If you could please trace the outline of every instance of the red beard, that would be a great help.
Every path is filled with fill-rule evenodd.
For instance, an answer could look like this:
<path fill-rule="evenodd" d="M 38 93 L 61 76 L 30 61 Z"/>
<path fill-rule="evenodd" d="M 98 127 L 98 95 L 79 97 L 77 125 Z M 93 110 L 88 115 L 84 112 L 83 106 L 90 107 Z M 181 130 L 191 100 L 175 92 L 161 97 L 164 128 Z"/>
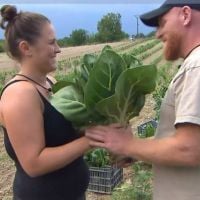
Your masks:
<path fill-rule="evenodd" d="M 178 59 L 180 55 L 181 40 L 180 35 L 176 34 L 178 33 L 172 32 L 168 35 L 168 37 L 165 44 L 164 51 L 164 55 L 166 60 L 170 60 L 172 61 Z"/>

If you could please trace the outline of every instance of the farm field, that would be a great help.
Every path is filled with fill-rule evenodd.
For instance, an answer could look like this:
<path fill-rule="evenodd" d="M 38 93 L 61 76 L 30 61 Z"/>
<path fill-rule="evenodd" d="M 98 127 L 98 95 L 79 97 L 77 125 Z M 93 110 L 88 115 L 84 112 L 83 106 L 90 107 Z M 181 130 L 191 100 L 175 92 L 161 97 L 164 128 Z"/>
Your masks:
<path fill-rule="evenodd" d="M 123 42 L 109 43 L 103 44 L 89 45 L 73 47 L 61 48 L 61 52 L 62 53 L 58 54 L 57 59 L 60 60 L 69 59 L 73 59 L 81 56 L 86 53 L 90 53 L 97 52 L 101 50 L 103 46 L 107 44 L 115 48 L 122 46 L 126 46 L 124 45 L 129 44 L 131 43 L 128 41 L 121 41 Z M 6 53 L 0 53 L 0 70 L 8 70 L 13 69 L 16 65 L 17 67 L 17 63 L 12 60 L 8 57 Z"/>
<path fill-rule="evenodd" d="M 178 66 L 181 62 L 180 60 L 173 62 L 168 62 L 163 59 L 162 52 L 162 44 L 155 39 L 150 38 L 150 39 L 130 41 L 127 40 L 119 42 L 113 43 L 109 43 L 108 45 L 112 46 L 114 50 L 120 53 L 128 53 L 133 52 L 135 56 L 141 60 L 145 64 L 156 64 L 158 68 L 163 68 L 170 77 L 176 72 Z M 80 60 L 83 55 L 87 53 L 93 53 L 98 54 L 101 50 L 106 44 L 99 44 L 95 45 L 90 45 L 75 47 L 62 48 L 61 53 L 58 57 L 58 68 L 54 75 L 66 73 L 73 67 L 80 63 Z M 12 200 L 12 183 L 14 172 L 14 166 L 12 162 L 8 157 L 5 152 L 3 145 L 3 135 L 0 131 L 0 200 Z M 154 108 L 156 103 L 154 99 L 152 94 L 146 96 L 146 103 L 139 116 L 131 120 L 132 127 L 133 133 L 137 133 L 137 126 L 155 117 L 156 114 Z M 0 84 L 4 84 L 5 80 L 7 80 L 7 77 L 2 78 L 2 76 L 11 76 L 9 72 L 13 70 L 17 64 L 10 59 L 8 57 L 4 52 L 0 56 Z M 111 200 L 113 196 L 107 195 L 102 195 L 89 192 L 91 193 L 87 193 L 87 200 Z M 130 166 L 128 169 L 124 169 L 124 182 L 128 184 L 132 181 L 134 174 Z M 140 200 L 138 199 L 132 199 L 135 200 Z"/>

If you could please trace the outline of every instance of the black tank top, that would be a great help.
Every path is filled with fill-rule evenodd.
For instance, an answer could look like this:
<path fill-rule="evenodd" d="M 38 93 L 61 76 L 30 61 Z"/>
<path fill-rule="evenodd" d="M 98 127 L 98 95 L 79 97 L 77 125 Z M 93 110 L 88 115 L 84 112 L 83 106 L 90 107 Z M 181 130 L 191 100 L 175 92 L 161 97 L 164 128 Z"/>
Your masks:
<path fill-rule="evenodd" d="M 8 154 L 14 161 L 16 166 L 16 172 L 13 187 L 14 199 L 27 200 L 77 200 L 83 195 L 87 188 L 89 180 L 89 171 L 87 166 L 82 157 L 78 158 L 70 164 L 63 168 L 48 174 L 33 178 L 26 174 L 19 162 L 13 149 L 7 134 L 6 128 L 3 127 L 4 131 L 4 137 L 5 147 Z M 54 147 L 62 145 L 72 141 L 78 138 L 74 129 L 70 121 L 66 120 L 62 114 L 58 112 L 42 94 L 38 91 L 39 94 L 44 104 L 44 110 L 43 114 L 44 122 L 45 137 L 46 147 Z M 3 92 L 9 85 L 19 81 L 27 81 L 25 80 L 14 80 L 4 87 L 1 94 L 1 96 Z"/>

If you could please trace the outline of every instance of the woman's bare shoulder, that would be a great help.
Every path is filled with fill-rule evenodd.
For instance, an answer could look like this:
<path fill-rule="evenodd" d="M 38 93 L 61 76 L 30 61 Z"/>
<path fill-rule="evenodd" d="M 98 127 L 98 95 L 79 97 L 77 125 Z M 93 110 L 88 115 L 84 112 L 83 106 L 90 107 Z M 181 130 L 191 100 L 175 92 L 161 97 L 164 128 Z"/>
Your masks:
<path fill-rule="evenodd" d="M 42 107 L 41 100 L 37 91 L 35 87 L 30 83 L 26 81 L 22 81 L 24 82 L 17 82 L 13 84 L 6 88 L 6 89 L 3 93 L 1 99 L 0 109 L 1 117 L 1 122 L 5 120 L 3 120 L 5 116 L 6 115 L 14 115 L 17 113 L 28 113 L 26 112 L 33 113 L 38 109 L 42 111 Z"/>
<path fill-rule="evenodd" d="M 10 85 L 5 89 L 1 97 L 1 104 L 4 111 L 4 108 L 10 106 L 16 109 L 17 109 L 18 106 L 23 106 L 28 105 L 32 106 L 37 105 L 40 100 L 39 95 L 36 88 L 30 82 L 26 81 L 21 81 Z"/>
<path fill-rule="evenodd" d="M 10 84 L 11 82 L 11 81 L 6 85 L 8 85 L 4 91 L 2 95 L 2 99 L 6 98 L 8 95 L 9 97 L 12 96 L 20 97 L 22 95 L 26 95 L 27 93 L 31 94 L 36 92 L 36 90 L 34 86 L 30 82 L 26 81 L 21 81 Z M 15 95 L 20 95 L 20 96 L 17 96 Z"/>

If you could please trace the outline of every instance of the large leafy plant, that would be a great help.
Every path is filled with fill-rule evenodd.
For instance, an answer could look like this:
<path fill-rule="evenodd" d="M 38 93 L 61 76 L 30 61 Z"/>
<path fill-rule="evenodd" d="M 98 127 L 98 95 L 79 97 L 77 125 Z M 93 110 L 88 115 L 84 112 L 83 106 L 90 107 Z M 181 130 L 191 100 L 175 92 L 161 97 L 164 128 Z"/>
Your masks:
<path fill-rule="evenodd" d="M 83 58 L 81 66 L 75 69 L 63 80 L 57 83 L 53 88 L 54 94 L 51 98 L 51 102 L 56 108 L 59 111 L 78 128 L 94 124 L 106 124 L 116 122 L 124 126 L 128 124 L 130 119 L 138 115 L 145 102 L 145 95 L 153 91 L 156 84 L 156 74 L 157 70 L 155 65 L 144 65 L 131 54 L 127 54 L 119 55 L 113 50 L 109 46 L 105 46 L 100 55 L 96 56 L 91 54 L 86 54 Z"/>

